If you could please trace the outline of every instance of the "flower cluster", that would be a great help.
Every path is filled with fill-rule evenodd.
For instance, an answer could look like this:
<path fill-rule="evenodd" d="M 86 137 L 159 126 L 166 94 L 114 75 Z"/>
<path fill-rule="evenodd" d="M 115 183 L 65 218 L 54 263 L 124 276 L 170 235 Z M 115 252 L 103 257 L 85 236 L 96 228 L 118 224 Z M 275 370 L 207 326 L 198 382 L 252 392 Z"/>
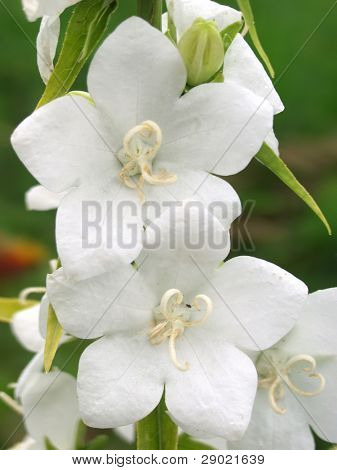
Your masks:
<path fill-rule="evenodd" d="M 337 374 L 335 341 L 337 288 L 310 294 L 303 282 L 274 264 L 246 255 L 224 261 L 230 250 L 230 226 L 241 213 L 240 199 L 232 187 L 219 176 L 232 175 L 244 170 L 266 141 L 277 154 L 278 144 L 273 131 L 273 117 L 284 107 L 265 70 L 242 35 L 244 21 L 241 12 L 208 0 L 167 0 L 168 13 L 163 18 L 163 33 L 136 16 L 125 21 L 104 41 L 95 54 L 88 72 L 88 93 L 73 92 L 56 99 L 34 111 L 13 133 L 12 144 L 20 159 L 41 186 L 33 187 L 26 196 L 28 209 L 44 210 L 56 207 L 56 240 L 61 267 L 47 277 L 47 289 L 40 305 L 17 313 L 12 320 L 13 333 L 30 350 L 37 353 L 16 384 L 15 405 L 24 415 L 29 439 L 25 447 L 43 448 L 50 443 L 57 448 L 73 448 L 79 419 L 93 428 L 117 428 L 134 424 L 146 417 L 164 400 L 169 418 L 185 432 L 197 438 L 223 438 L 232 449 L 315 448 L 309 425 L 322 439 L 337 442 L 335 407 Z M 55 369 L 47 375 L 41 374 L 49 303 L 65 333 L 60 344 L 72 337 L 93 340 L 81 356 L 77 379 Z M 77 1 L 24 0 L 24 9 L 30 21 L 43 16 L 38 41 L 40 71 L 45 82 L 49 79 L 56 48 L 61 11 Z M 202 246 L 193 242 L 202 236 Z"/>

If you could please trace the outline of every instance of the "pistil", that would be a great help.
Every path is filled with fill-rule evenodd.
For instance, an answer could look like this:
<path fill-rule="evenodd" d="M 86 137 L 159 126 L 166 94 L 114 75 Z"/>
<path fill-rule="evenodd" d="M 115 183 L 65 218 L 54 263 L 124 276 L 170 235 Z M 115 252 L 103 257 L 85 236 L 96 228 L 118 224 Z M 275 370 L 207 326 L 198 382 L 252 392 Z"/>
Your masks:
<path fill-rule="evenodd" d="M 212 311 L 212 302 L 210 298 L 204 295 L 197 295 L 194 300 L 191 306 L 183 305 L 183 295 L 178 289 L 170 289 L 163 295 L 159 306 L 154 311 L 156 325 L 149 331 L 149 339 L 152 345 L 158 345 L 169 339 L 169 353 L 172 361 L 176 368 L 182 371 L 186 371 L 190 366 L 188 362 L 181 363 L 177 358 L 176 345 L 177 339 L 183 335 L 185 328 L 197 326 L 205 322 Z M 200 302 L 205 303 L 205 313 L 199 320 L 190 320 L 193 310 L 200 311 L 201 307 Z"/>
<path fill-rule="evenodd" d="M 118 157 L 123 165 L 123 167 L 120 173 L 120 178 L 125 185 L 132 189 L 136 189 L 143 202 L 145 198 L 143 187 L 145 181 L 152 185 L 164 185 L 173 183 L 177 180 L 177 176 L 162 169 L 157 173 L 153 173 L 152 164 L 162 144 L 162 133 L 160 128 L 155 122 L 148 120 L 134 127 L 128 131 L 123 140 L 123 149 L 118 153 Z"/>

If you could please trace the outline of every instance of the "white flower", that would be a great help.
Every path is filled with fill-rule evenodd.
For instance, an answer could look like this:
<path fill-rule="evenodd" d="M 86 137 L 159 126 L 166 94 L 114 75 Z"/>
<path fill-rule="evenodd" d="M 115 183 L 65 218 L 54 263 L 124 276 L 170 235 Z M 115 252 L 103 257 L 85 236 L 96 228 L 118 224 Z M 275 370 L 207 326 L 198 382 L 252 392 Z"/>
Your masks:
<path fill-rule="evenodd" d="M 77 428 L 80 419 L 76 394 L 76 380 L 68 374 L 54 370 L 48 374 L 42 373 L 44 340 L 40 331 L 41 325 L 40 311 L 44 322 L 46 318 L 48 302 L 45 296 L 41 303 L 31 308 L 20 311 L 15 314 L 11 323 L 12 330 L 16 338 L 23 347 L 36 354 L 21 373 L 15 388 L 15 394 L 16 402 L 3 393 L 1 395 L 6 402 L 22 414 L 26 430 L 28 435 L 22 442 L 16 445 L 14 449 L 45 449 L 45 438 L 49 439 L 52 444 L 59 449 L 73 449 L 75 445 L 75 440 Z"/>
<path fill-rule="evenodd" d="M 241 34 L 237 34 L 225 55 L 223 70 L 225 84 L 229 82 L 237 83 L 258 96 L 261 104 L 267 101 L 273 108 L 274 114 L 278 114 L 284 110 L 284 106 L 263 66 Z M 242 16 L 240 12 L 208 0 L 167 0 L 168 9 L 178 31 L 178 38 L 186 29 L 190 27 L 195 19 L 199 17 L 206 19 L 214 19 L 220 31 L 231 24 L 241 20 Z M 275 150 L 275 144 L 271 147 Z M 275 138 L 271 143 L 275 143 Z"/>
<path fill-rule="evenodd" d="M 144 250 L 144 258 L 138 261 L 138 271 L 130 266 L 122 266 L 117 270 L 84 281 L 76 282 L 67 276 L 62 268 L 48 277 L 47 287 L 48 295 L 65 330 L 80 338 L 101 338 L 88 347 L 81 357 L 78 378 L 78 394 L 82 418 L 90 426 L 103 428 L 123 426 L 137 421 L 148 415 L 159 402 L 165 388 L 165 399 L 170 416 L 184 431 L 194 436 L 241 437 L 248 424 L 256 389 L 256 373 L 251 361 L 238 347 L 256 350 L 263 349 L 273 344 L 291 329 L 297 320 L 299 311 L 307 295 L 306 285 L 276 266 L 258 259 L 247 257 L 238 257 L 215 269 L 219 262 L 208 262 L 208 251 L 187 249 L 182 245 L 184 224 L 178 223 L 180 236 L 175 250 L 168 251 L 166 240 L 170 225 L 164 216 L 159 225 L 164 234 L 164 243 L 159 250 Z"/>
<path fill-rule="evenodd" d="M 34 21 L 39 18 L 42 18 L 39 33 L 37 39 L 37 61 L 41 77 L 46 84 L 54 68 L 53 62 L 56 52 L 60 29 L 60 22 L 59 17 L 66 8 L 79 2 L 81 0 L 22 0 L 23 9 L 29 21 Z"/>
<path fill-rule="evenodd" d="M 82 277 L 97 274 L 125 262 L 132 262 L 140 252 L 143 223 L 140 212 L 142 197 L 149 201 L 181 201 L 192 196 L 202 184 L 208 171 L 223 175 L 235 173 L 243 169 L 258 151 L 272 127 L 272 108 L 268 102 L 261 104 L 260 98 L 231 80 L 224 84 L 210 84 L 197 87 L 180 98 L 186 83 L 186 71 L 178 51 L 164 35 L 138 18 L 131 18 L 120 25 L 98 50 L 89 71 L 88 87 L 95 104 L 79 95 L 66 96 L 42 107 L 25 120 L 13 134 L 12 143 L 22 161 L 41 184 L 51 191 L 61 192 L 76 187 L 62 200 L 57 216 L 57 243 L 62 264 L 67 271 Z M 113 220 L 117 220 L 116 212 L 120 202 L 128 201 L 134 209 L 125 210 L 123 221 L 113 225 L 110 239 L 117 242 L 122 233 L 124 245 L 129 243 L 129 248 L 119 246 L 109 249 L 104 230 L 103 241 L 97 249 L 83 249 L 82 210 L 84 201 L 94 201 L 103 208 L 111 201 Z M 209 175 L 210 185 L 217 189 L 212 191 L 212 200 L 223 201 L 221 182 Z M 137 242 L 130 244 L 130 239 L 136 236 L 128 230 L 130 222 L 138 226 Z M 105 216 L 102 223 L 103 230 L 110 223 Z M 204 191 L 205 201 L 210 201 L 208 192 Z M 196 195 L 200 198 L 201 188 Z"/>
<path fill-rule="evenodd" d="M 256 361 L 260 384 L 250 425 L 242 441 L 229 443 L 229 447 L 235 449 L 315 449 L 315 444 L 309 425 L 323 440 L 336 443 L 337 439 L 337 413 L 336 409 L 337 391 L 337 344 L 336 340 L 337 320 L 336 310 L 337 306 L 337 289 L 329 289 L 310 294 L 301 314 L 298 322 L 290 334 L 273 347 L 260 355 Z"/>
<path fill-rule="evenodd" d="M 242 21 L 242 13 L 234 9 L 227 6 L 221 5 L 213 1 L 207 0 L 166 0 L 169 15 L 175 26 L 178 40 L 182 35 L 193 23 L 198 18 L 202 18 L 208 20 L 214 20 L 220 32 L 227 27 L 234 23 Z"/>
<path fill-rule="evenodd" d="M 77 429 L 80 419 L 76 394 L 76 382 L 75 378 L 66 373 L 55 370 L 47 374 L 40 372 L 36 372 L 31 374 L 22 391 L 18 398 L 22 406 L 25 427 L 30 438 L 30 444 L 29 448 L 42 450 L 46 448 L 45 443 L 47 437 L 51 444 L 58 449 L 74 449 Z"/>

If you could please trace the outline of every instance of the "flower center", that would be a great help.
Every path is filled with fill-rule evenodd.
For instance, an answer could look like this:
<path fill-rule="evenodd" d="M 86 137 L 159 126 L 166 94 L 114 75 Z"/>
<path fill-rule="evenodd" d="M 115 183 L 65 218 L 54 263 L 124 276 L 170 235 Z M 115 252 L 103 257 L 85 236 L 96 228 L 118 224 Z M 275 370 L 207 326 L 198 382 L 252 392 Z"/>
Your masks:
<path fill-rule="evenodd" d="M 127 186 L 138 191 L 143 201 L 144 199 L 143 185 L 145 181 L 153 185 L 161 185 L 174 183 L 177 180 L 177 176 L 164 170 L 160 170 L 157 174 L 153 173 L 152 164 L 162 144 L 162 133 L 160 128 L 155 122 L 148 120 L 134 127 L 128 131 L 123 140 L 123 148 L 118 152 L 117 156 L 123 166 L 120 175 L 122 182 Z"/>
<path fill-rule="evenodd" d="M 268 389 L 268 396 L 271 407 L 277 414 L 283 414 L 287 411 L 286 408 L 281 407 L 279 403 L 283 398 L 285 394 L 285 385 L 294 393 L 300 396 L 307 397 L 313 397 L 318 395 L 324 390 L 326 381 L 323 375 L 316 372 L 316 360 L 311 355 L 301 354 L 292 357 L 283 364 L 274 360 L 273 356 L 270 356 L 268 362 L 265 358 L 260 365 L 258 363 L 259 381 L 259 387 Z M 313 390 L 307 390 L 295 384 L 289 375 L 294 371 L 294 367 L 302 363 L 304 366 L 299 372 L 304 372 L 308 378 L 318 381 L 318 386 Z"/>
<path fill-rule="evenodd" d="M 187 304 L 183 305 L 183 295 L 178 289 L 170 289 L 163 295 L 159 306 L 154 309 L 154 325 L 149 333 L 149 339 L 152 345 L 156 345 L 160 344 L 167 340 L 169 341 L 169 351 L 170 357 L 174 365 L 181 371 L 186 371 L 189 367 L 188 362 L 182 363 L 177 359 L 176 346 L 176 340 L 183 335 L 185 328 L 197 326 L 205 322 L 212 311 L 212 302 L 210 298 L 204 295 L 197 295 L 194 299 L 192 305 Z M 205 306 L 205 314 L 199 319 L 192 319 L 195 313 L 201 311 L 201 301 Z"/>

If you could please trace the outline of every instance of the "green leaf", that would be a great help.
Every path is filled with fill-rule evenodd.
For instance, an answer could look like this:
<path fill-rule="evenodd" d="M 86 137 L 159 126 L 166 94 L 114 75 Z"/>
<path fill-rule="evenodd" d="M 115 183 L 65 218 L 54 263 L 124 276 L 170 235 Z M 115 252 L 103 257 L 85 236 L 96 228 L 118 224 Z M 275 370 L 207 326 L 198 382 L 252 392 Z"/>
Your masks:
<path fill-rule="evenodd" d="M 237 33 L 239 33 L 242 28 L 243 24 L 240 20 L 230 25 L 223 30 L 220 33 L 223 40 L 225 52 L 226 52 L 234 39 Z"/>
<path fill-rule="evenodd" d="M 50 438 L 46 437 L 44 439 L 45 446 L 45 450 L 60 450 L 58 449 L 57 449 L 49 439 Z"/>
<path fill-rule="evenodd" d="M 68 24 L 62 48 L 54 70 L 48 82 L 44 93 L 37 106 L 37 108 L 67 93 L 73 84 L 83 67 L 98 44 L 106 29 L 111 15 L 117 9 L 117 0 L 82 0 L 75 8 Z"/>
<path fill-rule="evenodd" d="M 189 435 L 184 433 L 179 436 L 178 450 L 215 450 L 215 448 L 205 443 L 192 439 Z"/>
<path fill-rule="evenodd" d="M 0 298 L 0 322 L 10 323 L 14 314 L 21 310 L 26 309 L 38 304 L 38 302 L 30 300 L 22 301 L 16 298 Z"/>
<path fill-rule="evenodd" d="M 47 330 L 45 346 L 44 353 L 44 367 L 46 374 L 50 371 L 55 356 L 57 351 L 58 347 L 63 331 L 62 327 L 59 323 L 53 307 L 49 305 L 47 325 Z"/>
<path fill-rule="evenodd" d="M 271 63 L 266 53 L 263 48 L 261 43 L 256 29 L 254 17 L 252 9 L 249 0 L 237 0 L 237 2 L 243 15 L 251 37 L 252 41 L 258 52 L 260 56 L 264 62 L 272 78 L 275 78 L 275 73 Z"/>
<path fill-rule="evenodd" d="M 291 171 L 279 156 L 275 154 L 273 150 L 265 143 L 264 143 L 257 155 L 255 157 L 258 161 L 267 167 L 271 171 L 293 191 L 298 196 L 306 203 L 322 222 L 331 236 L 331 228 L 326 218 L 313 198 L 300 182 L 297 179 Z"/>

